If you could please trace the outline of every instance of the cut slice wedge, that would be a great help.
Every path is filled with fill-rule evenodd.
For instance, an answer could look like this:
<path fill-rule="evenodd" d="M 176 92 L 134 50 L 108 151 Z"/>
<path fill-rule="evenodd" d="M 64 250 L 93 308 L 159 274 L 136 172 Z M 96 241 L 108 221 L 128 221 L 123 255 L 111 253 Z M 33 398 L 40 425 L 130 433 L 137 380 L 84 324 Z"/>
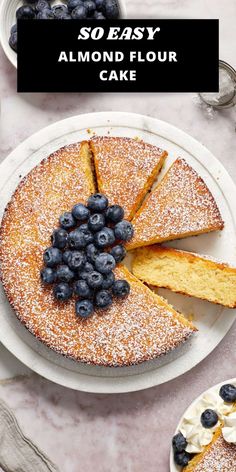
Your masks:
<path fill-rule="evenodd" d="M 153 145 L 132 139 L 120 137 L 96 137 L 89 141 L 93 154 L 98 187 L 98 191 L 105 194 L 108 198 L 110 204 L 117 204 L 123 207 L 125 212 L 125 218 L 131 220 L 142 202 L 145 196 L 150 189 L 163 164 L 166 157 L 167 153 Z"/>
<path fill-rule="evenodd" d="M 224 224 L 216 203 L 210 191 L 202 179 L 195 171 L 185 160 L 178 158 L 172 165 L 161 181 L 144 202 L 136 214 L 132 222 L 134 227 L 134 236 L 131 241 L 127 244 L 127 248 L 130 249 L 170 240 L 177 239 L 223 229 Z"/>
<path fill-rule="evenodd" d="M 226 264 L 215 261 L 206 256 L 200 256 L 196 254 L 171 248 L 154 245 L 136 250 L 133 262 L 133 271 L 134 275 L 149 284 L 159 287 L 167 288 L 174 291 L 199 298 L 231 308 L 236 308 L 236 269 Z"/>

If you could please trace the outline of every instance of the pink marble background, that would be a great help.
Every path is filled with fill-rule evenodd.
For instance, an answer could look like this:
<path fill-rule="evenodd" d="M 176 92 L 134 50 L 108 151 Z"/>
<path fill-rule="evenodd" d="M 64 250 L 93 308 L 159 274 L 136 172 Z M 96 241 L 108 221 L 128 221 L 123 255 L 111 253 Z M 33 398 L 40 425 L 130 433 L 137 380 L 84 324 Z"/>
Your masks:
<path fill-rule="evenodd" d="M 203 391 L 216 383 L 236 376 L 236 352 L 235 348 L 236 330 L 235 325 L 213 353 L 193 370 L 177 379 L 161 386 L 137 393 L 117 395 L 98 395 L 75 392 L 53 384 L 32 373 L 0 346 L 0 395 L 13 409 L 25 433 L 39 445 L 58 465 L 61 472 L 111 472 L 165 472 L 169 470 L 169 451 L 171 438 L 181 415 L 194 398 Z M 63 95 L 16 95 L 16 71 L 8 62 L 0 47 L 0 90 L 2 118 L 0 151 L 2 159 L 23 140 L 39 129 L 57 120 L 81 113 L 106 110 L 137 112 L 168 121 L 178 126 L 207 146 L 224 165 L 236 182 L 235 145 L 235 109 L 212 113 L 196 104 L 196 98 L 190 94 L 102 95 L 93 94 L 89 95 L 73 94 Z M 235 29 L 236 7 L 235 0 L 193 0 L 188 2 L 182 0 L 127 0 L 128 17 L 143 16 L 167 18 L 220 18 L 220 58 L 229 62 L 235 67 Z"/>

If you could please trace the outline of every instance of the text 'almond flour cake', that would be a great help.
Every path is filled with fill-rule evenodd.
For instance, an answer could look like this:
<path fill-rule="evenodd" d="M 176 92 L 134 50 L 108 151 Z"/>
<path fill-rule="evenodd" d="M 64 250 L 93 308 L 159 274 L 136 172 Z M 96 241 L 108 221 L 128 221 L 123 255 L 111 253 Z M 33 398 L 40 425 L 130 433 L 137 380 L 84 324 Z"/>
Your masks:
<path fill-rule="evenodd" d="M 195 327 L 129 272 L 126 268 L 119 265 L 113 270 L 116 280 L 113 286 L 121 279 L 123 286 L 130 286 L 126 298 L 114 298 L 105 311 L 97 308 L 105 302 L 101 295 L 91 318 L 82 319 L 87 307 L 82 303 L 81 317 L 75 315 L 75 298 L 70 287 L 70 297 L 66 302 L 65 281 L 71 274 L 71 265 L 61 267 L 61 260 L 65 261 L 66 251 L 62 254 L 59 248 L 65 234 L 75 246 L 70 252 L 78 258 L 73 260 L 73 264 L 78 264 L 79 258 L 84 257 L 85 249 L 75 252 L 79 245 L 78 232 L 81 238 L 82 225 L 87 238 L 91 233 L 85 222 L 73 231 L 71 224 L 74 219 L 71 209 L 77 203 L 86 204 L 96 190 L 93 168 L 93 156 L 88 142 L 83 142 L 62 148 L 43 161 L 26 176 L 16 190 L 4 214 L 1 229 L 1 246 L 0 253 L 2 282 L 8 298 L 20 321 L 39 339 L 52 349 L 64 355 L 79 361 L 106 366 L 121 366 L 135 364 L 158 357 L 169 352 L 183 343 L 196 331 Z M 92 234 L 93 241 L 102 246 L 105 238 L 113 233 L 120 235 L 132 226 L 123 220 L 114 225 L 96 232 Z M 50 285 L 46 285 L 41 282 L 40 271 L 46 281 L 55 276 L 52 259 L 60 255 L 56 275 L 62 281 L 59 292 L 55 292 Z M 92 212 L 89 222 L 95 229 L 102 219 L 110 221 L 117 219 L 117 206 L 112 206 L 112 215 L 106 216 Z M 111 249 L 108 262 L 114 257 L 119 260 L 120 248 Z M 78 280 L 76 284 L 76 291 L 80 292 L 85 286 L 84 280 Z M 93 282 L 98 283 L 97 271 Z M 51 244 L 51 234 L 54 247 L 47 249 Z M 97 268 L 97 257 L 92 260 Z M 84 205 L 75 208 L 79 212 Z M 43 269 L 43 257 L 47 267 Z M 130 149 L 133 141 L 129 140 Z M 71 277 L 76 277 L 74 272 Z"/>
<path fill-rule="evenodd" d="M 137 212 L 132 221 L 134 226 L 135 234 L 131 241 L 127 244 L 127 248 L 130 249 L 170 240 L 177 239 L 223 229 L 223 222 L 219 210 L 211 193 L 202 179 L 188 163 L 183 159 L 178 158 L 172 165 L 161 181 L 149 196 Z"/>
<path fill-rule="evenodd" d="M 156 245 L 136 249 L 135 253 L 132 268 L 134 275 L 143 281 L 151 285 L 169 289 L 173 291 L 203 299 L 231 308 L 236 308 L 236 268 L 228 266 L 228 264 L 216 261 L 207 257 L 169 247 L 165 247 Z"/>
<path fill-rule="evenodd" d="M 184 472 L 236 472 L 236 386 L 233 384 L 229 383 L 224 385 L 219 389 L 212 389 L 204 394 L 185 414 L 180 424 L 179 431 L 173 438 L 172 443 L 175 463 L 181 467 Z"/>

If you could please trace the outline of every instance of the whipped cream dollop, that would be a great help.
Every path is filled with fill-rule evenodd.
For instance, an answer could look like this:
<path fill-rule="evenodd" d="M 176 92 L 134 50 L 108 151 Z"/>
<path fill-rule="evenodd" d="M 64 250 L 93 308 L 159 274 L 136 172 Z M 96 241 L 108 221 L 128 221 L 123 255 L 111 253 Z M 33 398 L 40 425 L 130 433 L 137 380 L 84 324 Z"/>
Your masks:
<path fill-rule="evenodd" d="M 211 443 L 213 435 L 220 423 L 219 422 L 212 428 L 207 429 L 202 426 L 201 421 L 201 415 L 206 409 L 210 409 L 214 410 L 217 414 L 220 420 L 225 420 L 226 415 L 229 415 L 233 408 L 231 404 L 226 404 L 223 400 L 219 395 L 218 391 L 212 391 L 204 394 L 199 402 L 190 409 L 184 417 L 181 425 L 180 430 L 186 439 L 188 444 L 186 448 L 187 452 L 195 454 L 203 451 L 204 447 Z M 232 431 L 227 433 L 232 435 Z"/>
<path fill-rule="evenodd" d="M 228 415 L 229 416 L 224 417 L 224 426 L 222 429 L 222 434 L 226 442 L 236 445 L 236 411 L 233 412 Z"/>

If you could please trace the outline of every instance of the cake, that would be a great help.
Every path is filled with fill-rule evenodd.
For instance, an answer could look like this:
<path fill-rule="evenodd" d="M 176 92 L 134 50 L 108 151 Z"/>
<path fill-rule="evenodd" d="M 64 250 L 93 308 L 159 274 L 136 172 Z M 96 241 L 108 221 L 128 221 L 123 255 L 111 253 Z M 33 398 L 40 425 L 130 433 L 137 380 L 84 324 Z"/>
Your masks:
<path fill-rule="evenodd" d="M 236 471 L 236 445 L 228 443 L 224 439 L 222 435 L 222 429 L 218 428 L 210 445 L 206 446 L 204 450 L 201 454 L 196 455 L 183 470 L 186 472 L 231 472 Z"/>
<path fill-rule="evenodd" d="M 135 364 L 166 354 L 186 341 L 197 330 L 194 326 L 129 272 L 125 267 L 119 266 L 115 269 L 115 276 L 129 281 L 131 291 L 125 300 L 115 300 L 105 312 L 96 309 L 91 318 L 85 320 L 75 317 L 73 298 L 63 304 L 54 298 L 52 288 L 41 284 L 40 277 L 44 250 L 51 244 L 50 239 L 53 228 L 57 227 L 59 215 L 68 210 L 77 202 L 86 202 L 89 196 L 95 191 L 96 185 L 94 178 L 92 156 L 89 143 L 83 142 L 62 148 L 44 160 L 25 177 L 16 190 L 4 214 L 1 229 L 1 244 L 0 253 L 2 282 L 8 298 L 18 318 L 31 333 L 53 350 L 78 361 L 106 366 L 121 366 Z"/>
<path fill-rule="evenodd" d="M 210 301 L 231 308 L 236 308 L 236 268 L 231 267 L 227 264 L 216 261 L 205 256 L 200 256 L 196 254 L 168 247 L 155 245 L 148 247 L 138 248 L 135 252 L 132 269 L 134 275 L 143 281 L 154 286 L 166 288 L 176 292 Z"/>
<path fill-rule="evenodd" d="M 135 215 L 132 221 L 135 233 L 133 238 L 127 245 L 127 249 L 133 249 L 141 246 L 145 246 L 170 240 L 177 239 L 223 229 L 223 222 L 217 205 L 210 191 L 202 179 L 190 165 L 184 159 L 178 158 L 172 165 L 161 181 L 149 195 Z"/>
<path fill-rule="evenodd" d="M 119 204 L 124 208 L 125 214 L 125 218 L 129 220 L 133 217 L 153 183 L 164 163 L 167 153 L 153 145 L 132 139 L 120 137 L 94 137 L 90 143 L 94 158 L 94 162 L 98 188 L 99 192 L 103 193 L 108 197 L 110 204 Z"/>
<path fill-rule="evenodd" d="M 235 383 L 226 383 L 220 387 L 216 386 L 206 392 L 195 402 L 188 408 L 179 425 L 177 434 L 172 439 L 173 454 L 176 465 L 180 466 L 183 472 L 231 472 L 236 471 L 236 390 Z"/>

